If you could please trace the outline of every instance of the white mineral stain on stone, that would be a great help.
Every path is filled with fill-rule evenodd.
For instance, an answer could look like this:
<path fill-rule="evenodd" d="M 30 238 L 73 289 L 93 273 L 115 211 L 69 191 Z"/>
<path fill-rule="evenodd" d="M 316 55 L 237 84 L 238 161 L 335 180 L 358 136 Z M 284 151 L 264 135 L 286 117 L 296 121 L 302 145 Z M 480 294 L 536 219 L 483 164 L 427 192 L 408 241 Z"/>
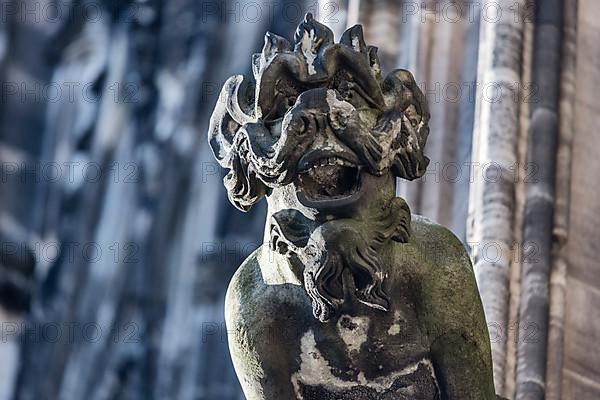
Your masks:
<path fill-rule="evenodd" d="M 396 323 L 395 323 L 389 328 L 388 333 L 388 334 L 394 336 L 394 335 L 398 335 L 400 332 L 400 325 Z"/>
<path fill-rule="evenodd" d="M 313 386 L 322 385 L 326 387 L 333 386 L 340 386 L 346 388 L 353 386 L 353 382 L 345 382 L 340 379 L 335 377 L 332 373 L 328 362 L 321 354 L 317 347 L 313 331 L 309 330 L 302 336 L 300 345 L 301 351 L 300 357 L 301 361 L 300 370 L 291 376 L 292 383 L 296 394 L 299 399 L 303 398 L 301 394 L 300 383 Z"/>
<path fill-rule="evenodd" d="M 353 37 L 352 40 L 352 45 L 354 50 L 358 52 L 360 52 L 360 42 L 358 37 Z"/>
<path fill-rule="evenodd" d="M 339 319 L 337 325 L 337 330 L 340 337 L 346 345 L 350 353 L 359 352 L 362 344 L 366 342 L 368 338 L 369 321 L 370 323 L 369 317 L 351 317 L 347 315 L 342 315 Z"/>
<path fill-rule="evenodd" d="M 317 348 L 315 338 L 313 333 L 310 329 L 301 339 L 301 364 L 302 380 L 309 384 L 314 384 L 323 380 L 333 379 L 328 362 L 323 357 Z"/>
<path fill-rule="evenodd" d="M 388 334 L 393 336 L 399 334 L 401 330 L 401 326 L 399 323 L 401 320 L 401 315 L 399 311 L 396 311 L 394 315 L 394 322 L 388 330 Z"/>
<path fill-rule="evenodd" d="M 303 36 L 301 40 L 301 47 L 303 54 L 307 61 L 308 71 L 309 75 L 313 75 L 317 73 L 314 65 L 316 58 L 316 51 L 313 47 L 315 40 L 315 33 L 313 29 L 309 31 L 305 31 Z"/>
<path fill-rule="evenodd" d="M 360 372 L 358 375 L 357 379 L 360 384 L 364 386 L 368 386 L 368 382 L 363 372 Z"/>
<path fill-rule="evenodd" d="M 348 102 L 341 100 L 337 99 L 335 91 L 331 89 L 327 91 L 326 98 L 330 110 L 335 110 L 341 119 L 346 119 L 351 116 L 355 109 L 353 105 Z M 334 129 L 341 129 L 340 121 L 334 120 L 330 122 L 332 122 Z"/>
<path fill-rule="evenodd" d="M 359 373 L 356 380 L 351 380 L 345 381 L 333 375 L 328 360 L 325 359 L 318 349 L 314 334 L 312 330 L 308 330 L 301 339 L 300 346 L 301 350 L 300 357 L 301 362 L 299 370 L 291 376 L 291 380 L 298 399 L 303 399 L 300 384 L 307 386 L 321 386 L 334 393 L 341 393 L 354 387 L 360 386 L 372 388 L 378 392 L 382 393 L 390 389 L 395 381 L 402 376 L 414 373 L 422 364 L 428 368 L 435 381 L 435 374 L 431 362 L 427 359 L 421 360 L 399 371 L 396 371 L 384 376 L 378 377 L 370 381 L 367 380 L 363 372 Z M 412 390 L 415 388 L 409 387 L 404 390 Z"/>

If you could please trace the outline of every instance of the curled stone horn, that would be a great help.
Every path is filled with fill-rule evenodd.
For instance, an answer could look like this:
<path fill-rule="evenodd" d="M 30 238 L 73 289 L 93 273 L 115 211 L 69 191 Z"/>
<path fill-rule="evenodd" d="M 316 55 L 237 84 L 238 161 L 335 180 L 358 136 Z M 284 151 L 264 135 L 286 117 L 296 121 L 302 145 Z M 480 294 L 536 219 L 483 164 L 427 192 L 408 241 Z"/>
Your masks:
<path fill-rule="evenodd" d="M 230 170 L 224 181 L 231 202 L 238 208 L 245 211 L 264 196 L 265 188 L 261 181 L 257 179 L 256 173 L 247 155 L 247 147 L 249 143 L 241 128 L 254 120 L 253 101 L 254 84 L 238 74 L 230 78 L 224 84 L 210 122 L 209 133 L 209 143 L 219 164 Z"/>
<path fill-rule="evenodd" d="M 332 31 L 308 14 L 295 33 L 293 44 L 281 37 L 271 33 L 266 34 L 262 52 L 251 57 L 254 81 L 241 75 L 232 76 L 224 84 L 210 122 L 209 143 L 220 165 L 230 170 L 224 180 L 231 202 L 241 210 L 247 210 L 273 188 L 291 183 L 297 174 L 298 164 L 301 157 L 324 130 L 333 131 L 343 143 L 355 152 L 371 174 L 380 175 L 389 170 L 400 178 L 412 180 L 423 175 L 429 161 L 423 153 L 428 133 L 429 114 L 426 100 L 409 71 L 395 70 L 383 80 L 376 47 L 366 45 L 363 36 L 362 27 L 358 25 L 349 28 L 342 36 L 339 43 L 334 43 Z"/>

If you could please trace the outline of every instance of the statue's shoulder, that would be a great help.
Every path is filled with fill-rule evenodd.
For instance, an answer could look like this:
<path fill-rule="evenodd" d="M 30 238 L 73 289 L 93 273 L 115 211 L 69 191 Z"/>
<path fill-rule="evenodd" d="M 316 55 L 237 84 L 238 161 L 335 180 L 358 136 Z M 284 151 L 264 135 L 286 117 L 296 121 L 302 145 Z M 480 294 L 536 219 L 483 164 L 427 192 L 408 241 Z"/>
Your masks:
<path fill-rule="evenodd" d="M 423 256 L 436 271 L 431 272 L 436 273 L 442 272 L 473 277 L 473 269 L 471 261 L 465 247 L 459 238 L 447 228 L 425 217 L 413 213 L 411 223 L 411 242 L 415 244 L 420 250 Z"/>
<path fill-rule="evenodd" d="M 476 394 L 474 398 L 494 399 L 493 390 L 492 363 L 488 330 L 474 272 L 470 258 L 464 245 L 450 230 L 423 217 L 413 215 L 411 243 L 420 249 L 424 266 L 420 275 L 419 290 L 419 298 L 423 321 L 426 325 L 432 353 L 439 369 L 447 376 L 452 376 L 459 382 L 463 382 L 465 388 Z M 465 358 L 470 360 L 470 367 L 466 366 Z"/>
<path fill-rule="evenodd" d="M 421 255 L 420 264 L 422 265 L 419 283 L 422 305 L 425 310 L 430 331 L 433 338 L 451 331 L 466 332 L 477 337 L 477 343 L 487 343 L 487 330 L 483 310 L 471 261 L 463 244 L 450 230 L 424 217 L 414 215 L 411 223 L 412 233 L 411 241 L 419 250 Z"/>
<path fill-rule="evenodd" d="M 422 284 L 424 288 L 430 288 L 432 297 L 437 293 L 441 296 L 447 298 L 451 297 L 460 302 L 464 297 L 466 291 L 474 296 L 468 297 L 479 297 L 475 277 L 471 260 L 465 247 L 458 237 L 447 228 L 419 215 L 413 215 L 411 223 L 411 235 L 410 244 L 417 248 L 418 256 L 417 262 L 420 266 Z M 454 290 L 448 291 L 451 287 Z"/>
<path fill-rule="evenodd" d="M 254 302 L 256 292 L 263 285 L 259 262 L 259 257 L 261 249 L 259 248 L 250 254 L 237 269 L 230 282 L 227 290 L 225 302 L 225 308 L 226 320 L 229 321 L 236 316 L 240 316 L 240 312 L 246 308 L 251 307 Z"/>
<path fill-rule="evenodd" d="M 275 260 L 276 254 L 270 253 L 266 246 L 261 246 L 247 257 L 242 263 L 232 278 L 228 287 L 225 302 L 225 312 L 226 322 L 231 325 L 236 324 L 251 324 L 255 326 L 273 322 L 264 319 L 268 314 L 271 319 L 275 319 L 287 313 L 310 313 L 310 303 L 303 288 L 300 283 L 295 284 L 279 282 L 277 274 L 270 276 L 267 268 L 267 276 L 261 265 L 269 263 L 269 268 L 276 269 L 277 264 Z"/>

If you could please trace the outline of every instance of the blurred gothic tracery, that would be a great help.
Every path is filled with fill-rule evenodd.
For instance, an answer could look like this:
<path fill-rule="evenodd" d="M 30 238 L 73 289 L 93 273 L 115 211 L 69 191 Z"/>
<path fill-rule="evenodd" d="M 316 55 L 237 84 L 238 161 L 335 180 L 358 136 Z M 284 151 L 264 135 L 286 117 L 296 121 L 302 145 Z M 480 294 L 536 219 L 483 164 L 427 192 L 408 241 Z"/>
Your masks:
<path fill-rule="evenodd" d="M 362 22 L 368 43 L 378 46 L 383 69 L 409 68 L 431 103 L 431 134 L 426 152 L 432 162 L 423 180 L 399 183 L 398 193 L 406 198 L 412 210 L 451 228 L 470 248 L 492 338 L 497 392 L 511 399 L 600 399 L 600 358 L 592 352 L 600 337 L 600 264 L 597 260 L 600 219 L 597 151 L 600 139 L 597 129 L 600 47 L 599 3 L 593 0 L 484 0 L 477 2 L 442 0 L 278 0 L 149 0 L 131 1 L 95 0 L 0 0 L 0 75 L 2 82 L 0 108 L 0 323 L 0 400 L 11 399 L 195 399 L 230 400 L 243 398 L 229 359 L 222 313 L 225 286 L 240 261 L 262 243 L 265 204 L 253 208 L 250 219 L 231 207 L 221 183 L 222 174 L 206 142 L 208 119 L 224 80 L 235 73 L 249 73 L 251 54 L 260 50 L 266 30 L 289 38 L 307 10 L 339 34 L 349 25 Z"/>

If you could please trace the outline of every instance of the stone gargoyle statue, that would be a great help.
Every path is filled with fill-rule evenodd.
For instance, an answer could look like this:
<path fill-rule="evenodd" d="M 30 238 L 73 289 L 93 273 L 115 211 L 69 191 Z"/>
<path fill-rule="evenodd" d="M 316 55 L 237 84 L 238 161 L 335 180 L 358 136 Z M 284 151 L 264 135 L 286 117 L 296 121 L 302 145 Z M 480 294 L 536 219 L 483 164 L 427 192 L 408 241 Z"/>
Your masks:
<path fill-rule="evenodd" d="M 429 109 L 425 98 L 410 72 L 396 69 L 383 79 L 375 47 L 365 45 L 360 25 L 348 29 L 336 44 L 331 30 L 308 15 L 297 29 L 293 43 L 268 32 L 262 52 L 252 58 L 254 81 L 238 74 L 225 82 L 210 122 L 209 142 L 219 163 L 229 170 L 223 181 L 232 204 L 244 211 L 266 196 L 268 207 L 264 244 L 245 260 L 231 281 L 226 298 L 226 318 L 231 356 L 246 397 L 250 400 L 364 400 L 368 399 L 495 400 L 489 337 L 471 262 L 460 241 L 450 231 L 420 216 L 412 215 L 406 201 L 396 196 L 396 177 L 412 180 L 423 175 L 429 162 L 423 151 L 428 134 Z"/>

